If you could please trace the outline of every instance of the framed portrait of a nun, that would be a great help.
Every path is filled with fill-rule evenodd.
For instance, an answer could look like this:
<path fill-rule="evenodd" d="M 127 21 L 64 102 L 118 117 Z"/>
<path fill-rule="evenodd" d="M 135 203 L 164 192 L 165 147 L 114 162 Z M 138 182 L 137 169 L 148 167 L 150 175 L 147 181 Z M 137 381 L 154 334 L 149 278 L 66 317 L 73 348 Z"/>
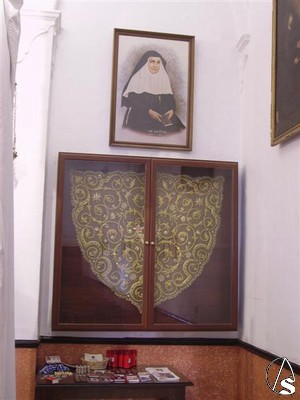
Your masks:
<path fill-rule="evenodd" d="M 112 85 L 110 131 L 110 146 L 118 146 L 137 147 L 192 151 L 193 82 L 194 76 L 194 36 L 119 29 L 115 28 L 114 34 L 113 70 Z"/>

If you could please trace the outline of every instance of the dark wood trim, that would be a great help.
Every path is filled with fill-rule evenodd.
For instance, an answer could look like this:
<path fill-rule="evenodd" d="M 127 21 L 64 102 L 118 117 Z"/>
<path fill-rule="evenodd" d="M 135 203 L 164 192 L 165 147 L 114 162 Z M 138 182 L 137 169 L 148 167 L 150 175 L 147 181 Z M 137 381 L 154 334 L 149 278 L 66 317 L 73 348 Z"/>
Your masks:
<path fill-rule="evenodd" d="M 15 340 L 15 348 L 37 348 L 39 346 L 40 342 L 39 340 Z"/>
<path fill-rule="evenodd" d="M 63 344 L 61 343 L 84 344 L 117 344 L 124 345 L 128 344 L 141 345 L 176 345 L 187 346 L 185 345 L 196 346 L 200 345 L 203 346 L 235 346 L 239 344 L 239 339 L 215 338 L 141 338 L 137 337 L 133 338 L 126 337 L 122 338 L 101 338 L 67 337 L 50 337 L 42 336 L 40 339 L 40 343 L 56 343 Z"/>

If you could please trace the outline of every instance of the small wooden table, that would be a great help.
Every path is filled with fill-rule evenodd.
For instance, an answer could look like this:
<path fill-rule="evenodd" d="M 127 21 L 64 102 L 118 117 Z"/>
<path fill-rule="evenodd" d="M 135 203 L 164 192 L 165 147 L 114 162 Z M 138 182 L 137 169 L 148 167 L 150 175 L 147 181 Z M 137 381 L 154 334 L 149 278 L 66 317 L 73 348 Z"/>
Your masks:
<path fill-rule="evenodd" d="M 121 399 L 132 398 L 154 398 L 162 400 L 185 400 L 185 387 L 194 385 L 187 377 L 175 371 L 180 378 L 180 382 L 161 383 L 161 382 L 139 383 L 94 383 L 80 382 L 76 381 L 74 375 L 61 379 L 58 383 L 54 384 L 47 380 L 43 376 L 38 375 L 36 380 L 35 395 L 35 400 L 71 400 L 75 399 L 86 400 L 106 399 L 110 398 L 113 399 L 123 398 Z"/>

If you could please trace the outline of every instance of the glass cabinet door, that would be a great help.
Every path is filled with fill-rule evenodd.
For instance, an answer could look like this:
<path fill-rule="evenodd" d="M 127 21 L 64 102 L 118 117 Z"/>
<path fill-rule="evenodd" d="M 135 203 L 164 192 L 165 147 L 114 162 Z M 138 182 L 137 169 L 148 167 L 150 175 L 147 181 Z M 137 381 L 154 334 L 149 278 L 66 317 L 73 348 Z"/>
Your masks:
<path fill-rule="evenodd" d="M 53 322 L 56 329 L 119 329 L 139 329 L 145 325 L 145 319 L 143 315 L 144 297 L 147 292 L 144 280 L 145 190 L 145 181 L 146 163 L 137 161 L 129 162 L 115 158 L 95 158 L 73 159 L 70 155 L 60 160 L 64 167 L 60 172 L 59 190 L 65 195 L 63 204 L 58 203 L 57 221 L 61 221 L 61 226 L 57 226 L 56 243 L 56 278 L 60 280 L 60 291 L 54 286 L 54 299 L 56 309 Z"/>
<path fill-rule="evenodd" d="M 234 205 L 235 195 L 232 184 L 236 177 L 232 165 L 222 164 L 212 166 L 210 163 L 178 160 L 155 161 L 153 169 L 154 197 L 153 201 L 155 205 L 153 231 L 152 236 L 155 243 L 153 270 L 153 303 L 152 326 L 158 330 L 189 330 L 210 329 L 227 329 L 236 323 L 236 244 L 235 240 L 237 216 Z"/>

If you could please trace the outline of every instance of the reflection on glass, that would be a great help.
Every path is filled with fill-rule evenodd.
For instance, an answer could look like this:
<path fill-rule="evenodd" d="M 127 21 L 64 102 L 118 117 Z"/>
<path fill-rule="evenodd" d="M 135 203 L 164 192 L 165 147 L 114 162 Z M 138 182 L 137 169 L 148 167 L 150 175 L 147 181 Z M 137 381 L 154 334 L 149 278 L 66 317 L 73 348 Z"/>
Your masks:
<path fill-rule="evenodd" d="M 182 173 L 180 168 L 171 173 L 166 169 L 161 168 L 157 173 L 156 180 L 156 215 L 155 219 L 156 225 L 155 238 L 155 289 L 154 293 L 155 317 L 155 322 L 164 322 L 174 324 L 191 324 L 198 323 L 199 315 L 199 307 L 203 306 L 198 295 L 199 288 L 198 284 L 206 267 L 209 263 L 216 246 L 217 236 L 221 225 L 224 187 L 225 178 L 221 175 L 210 176 L 201 170 L 194 169 Z"/>
<path fill-rule="evenodd" d="M 64 228 L 69 230 L 65 238 L 73 236 L 71 240 L 76 251 L 81 253 L 81 288 L 77 290 L 83 295 L 81 301 L 90 303 L 89 298 L 92 292 L 94 296 L 94 304 L 89 304 L 95 322 L 107 323 L 107 318 L 114 323 L 129 321 L 133 323 L 140 323 L 143 303 L 144 225 L 145 200 L 144 189 L 144 165 L 137 165 L 135 169 L 131 165 L 114 163 L 110 165 L 106 163 L 91 164 L 89 169 L 85 163 L 83 170 L 77 163 L 70 165 L 68 170 L 70 211 L 64 222 Z M 82 322 L 85 318 L 74 300 L 66 300 L 70 283 L 66 278 L 63 302 L 71 306 L 73 318 L 69 312 L 67 318 Z M 72 260 L 65 259 L 64 269 Z"/>

